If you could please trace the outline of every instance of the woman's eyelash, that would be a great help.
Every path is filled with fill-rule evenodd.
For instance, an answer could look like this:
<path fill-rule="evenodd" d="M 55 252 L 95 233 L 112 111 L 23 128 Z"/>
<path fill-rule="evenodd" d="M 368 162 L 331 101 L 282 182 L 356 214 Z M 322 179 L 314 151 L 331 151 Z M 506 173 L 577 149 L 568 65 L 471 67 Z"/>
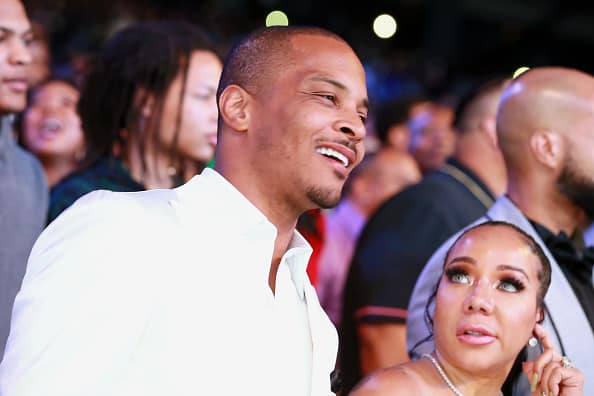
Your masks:
<path fill-rule="evenodd" d="M 505 277 L 501 279 L 500 284 L 509 284 L 513 286 L 516 290 L 517 291 L 521 291 L 525 289 L 525 286 L 523 282 L 513 277 Z"/>
<path fill-rule="evenodd" d="M 499 282 L 497 287 L 503 291 L 512 292 L 519 292 L 525 289 L 524 283 L 520 280 L 511 276 L 504 276 Z M 461 268 L 457 267 L 450 267 L 445 270 L 445 274 L 448 280 L 453 283 L 469 283 L 469 276 L 467 271 Z"/>
<path fill-rule="evenodd" d="M 456 267 L 450 267 L 445 270 L 445 272 L 447 279 L 451 281 L 456 277 L 465 277 L 468 275 L 466 271 L 460 268 Z"/>

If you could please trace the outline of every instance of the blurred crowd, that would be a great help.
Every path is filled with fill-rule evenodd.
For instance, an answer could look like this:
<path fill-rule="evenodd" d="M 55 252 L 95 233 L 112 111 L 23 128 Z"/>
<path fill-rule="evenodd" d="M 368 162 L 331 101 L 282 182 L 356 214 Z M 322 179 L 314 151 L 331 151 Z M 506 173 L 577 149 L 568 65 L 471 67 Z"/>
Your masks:
<path fill-rule="evenodd" d="M 13 234 L 18 243 L 1 245 L 0 260 L 0 357 L 8 335 L 11 307 L 25 271 L 27 257 L 37 234 L 77 200 L 93 190 L 137 191 L 178 187 L 216 162 L 217 130 L 217 88 L 225 56 L 221 45 L 199 27 L 186 22 L 166 20 L 148 23 L 131 23 L 113 32 L 96 53 L 72 58 L 69 64 L 54 64 L 49 36 L 41 21 L 32 20 L 32 30 L 14 44 L 15 60 L 8 53 L 0 61 L 22 65 L 20 75 L 9 75 L 11 93 L 26 90 L 26 103 L 8 103 L 0 90 L 2 125 L 0 156 L 9 136 L 24 152 L 20 171 L 11 173 L 16 182 L 0 179 L 0 190 L 8 191 L 10 183 L 20 184 L 22 196 L 2 194 L 1 212 L 23 212 L 30 217 L 17 228 L 2 218 L 2 235 Z M 418 90 L 396 93 L 372 102 L 367 122 L 366 157 L 348 178 L 339 204 L 334 209 L 316 209 L 303 214 L 297 227 L 315 249 L 307 270 L 322 306 L 339 331 L 341 343 L 338 366 L 344 374 L 344 389 L 349 389 L 368 372 L 410 360 L 411 345 L 407 345 L 407 322 L 410 297 L 427 260 L 450 236 L 485 214 L 508 189 L 507 165 L 497 138 L 496 118 L 501 96 L 511 80 L 511 76 L 487 76 L 460 89 L 437 96 Z M 594 323 L 592 264 L 587 267 L 567 267 L 566 275 L 586 316 L 588 328 L 579 330 L 591 334 Z M 580 253 L 587 247 L 581 234 L 568 236 L 576 241 Z M 12 248 L 21 250 L 18 255 L 6 252 Z"/>

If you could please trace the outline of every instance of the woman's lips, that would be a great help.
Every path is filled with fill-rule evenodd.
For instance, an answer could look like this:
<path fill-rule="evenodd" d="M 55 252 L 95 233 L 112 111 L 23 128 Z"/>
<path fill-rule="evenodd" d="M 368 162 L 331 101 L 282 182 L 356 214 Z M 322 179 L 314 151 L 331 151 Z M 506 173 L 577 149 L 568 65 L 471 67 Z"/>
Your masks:
<path fill-rule="evenodd" d="M 483 345 L 488 344 L 495 341 L 497 337 L 495 335 L 493 331 L 488 328 L 484 326 L 478 325 L 468 325 L 457 328 L 456 335 L 459 340 L 465 343 L 472 345 Z"/>
<path fill-rule="evenodd" d="M 495 337 L 491 336 L 482 335 L 482 336 L 467 334 L 462 334 L 457 336 L 458 339 L 463 342 L 467 344 L 474 345 L 484 345 L 489 344 L 495 341 L 496 339 Z"/>

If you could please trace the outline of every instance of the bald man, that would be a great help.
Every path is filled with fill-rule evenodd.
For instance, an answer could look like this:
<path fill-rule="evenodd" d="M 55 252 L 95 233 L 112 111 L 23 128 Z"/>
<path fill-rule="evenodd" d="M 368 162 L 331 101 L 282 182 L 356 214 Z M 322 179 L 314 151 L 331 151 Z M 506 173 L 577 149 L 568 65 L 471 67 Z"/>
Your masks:
<path fill-rule="evenodd" d="M 364 155 L 363 141 L 368 107 L 364 68 L 351 47 L 337 35 L 319 28 L 279 27 L 255 31 L 233 48 L 224 67 L 218 91 L 219 121 L 216 169 L 208 169 L 177 189 L 129 193 L 99 191 L 83 197 L 45 230 L 33 249 L 23 286 L 16 300 L 10 338 L 0 369 L 0 395 L 76 396 L 101 395 L 109 396 L 282 395 L 306 396 L 331 395 L 331 376 L 336 360 L 337 332 L 321 307 L 305 271 L 312 249 L 295 229 L 298 217 L 307 210 L 337 205 L 345 180 Z"/>
<path fill-rule="evenodd" d="M 576 70 L 561 68 L 535 68 L 517 78 L 504 92 L 498 111 L 497 132 L 508 175 L 507 194 L 499 199 L 480 221 L 497 220 L 510 222 L 522 228 L 540 243 L 551 262 L 552 270 L 552 282 L 545 299 L 545 329 L 562 354 L 568 356 L 585 375 L 585 395 L 594 395 L 594 290 L 592 282 L 592 266 L 594 262 L 594 250 L 584 248 L 583 231 L 594 217 L 594 88 L 594 77 Z M 425 306 L 441 274 L 445 252 L 457 234 L 440 247 L 428 262 L 415 287 L 409 308 L 407 324 L 408 347 L 418 356 L 433 349 L 432 339 L 427 339 L 430 333 L 424 318 Z M 506 394 L 523 395 L 531 395 L 528 382 L 519 372 L 512 371 Z M 539 353 L 540 349 L 528 347 L 525 352 L 530 358 Z"/>
<path fill-rule="evenodd" d="M 392 197 L 374 213 L 363 230 L 357 245 L 345 287 L 340 359 L 344 377 L 345 389 L 349 390 L 364 375 L 379 368 L 391 366 L 408 360 L 405 327 L 409 298 L 417 278 L 433 251 L 454 232 L 484 214 L 505 187 L 505 171 L 501 154 L 496 144 L 495 121 L 497 106 L 505 81 L 500 79 L 477 85 L 459 105 L 456 118 L 457 140 L 454 156 L 438 170 L 424 177 L 420 183 L 409 187 Z"/>

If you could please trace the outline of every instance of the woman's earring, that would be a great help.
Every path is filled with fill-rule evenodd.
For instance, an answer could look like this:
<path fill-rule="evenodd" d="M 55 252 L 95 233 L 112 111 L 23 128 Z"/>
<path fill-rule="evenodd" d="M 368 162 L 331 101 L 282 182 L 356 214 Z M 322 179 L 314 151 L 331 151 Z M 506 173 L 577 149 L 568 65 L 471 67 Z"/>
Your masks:
<path fill-rule="evenodd" d="M 528 345 L 531 347 L 536 347 L 538 343 L 537 339 L 533 336 L 528 340 Z"/>

